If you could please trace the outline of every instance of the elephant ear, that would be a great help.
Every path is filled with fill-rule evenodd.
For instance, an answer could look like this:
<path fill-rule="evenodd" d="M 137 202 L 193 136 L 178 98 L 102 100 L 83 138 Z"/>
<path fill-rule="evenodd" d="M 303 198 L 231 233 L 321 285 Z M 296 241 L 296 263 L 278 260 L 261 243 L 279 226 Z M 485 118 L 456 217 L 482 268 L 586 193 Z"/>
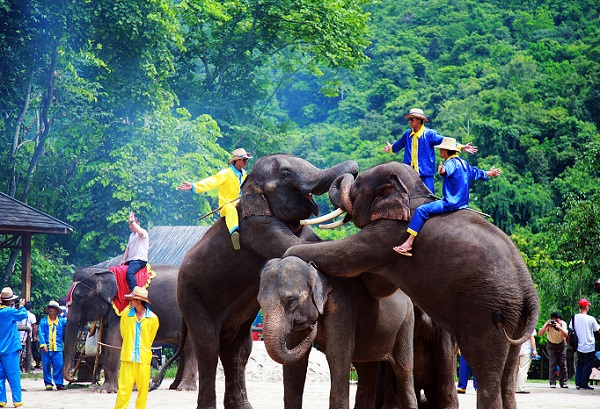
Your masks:
<path fill-rule="evenodd" d="M 406 186 L 396 174 L 391 174 L 389 183 L 385 184 L 374 200 L 371 209 L 371 221 L 379 219 L 404 220 L 410 221 L 410 194 Z"/>
<path fill-rule="evenodd" d="M 327 295 L 330 291 L 330 286 L 328 281 L 325 275 L 318 270 L 313 262 L 309 262 L 309 267 L 312 271 L 309 281 L 309 285 L 312 291 L 313 301 L 320 315 L 324 314 L 324 306 L 327 300 Z"/>
<path fill-rule="evenodd" d="M 106 301 L 107 303 L 112 304 L 114 298 L 117 293 L 118 289 L 117 282 L 113 272 L 107 270 L 97 273 L 99 278 L 96 282 L 96 291 L 99 297 Z"/>
<path fill-rule="evenodd" d="M 242 188 L 243 188 L 242 198 L 240 199 L 241 215 L 242 218 L 247 218 L 251 216 L 272 216 L 272 212 L 266 198 L 263 193 L 263 192 L 258 183 L 254 179 L 251 174 L 246 180 Z"/>

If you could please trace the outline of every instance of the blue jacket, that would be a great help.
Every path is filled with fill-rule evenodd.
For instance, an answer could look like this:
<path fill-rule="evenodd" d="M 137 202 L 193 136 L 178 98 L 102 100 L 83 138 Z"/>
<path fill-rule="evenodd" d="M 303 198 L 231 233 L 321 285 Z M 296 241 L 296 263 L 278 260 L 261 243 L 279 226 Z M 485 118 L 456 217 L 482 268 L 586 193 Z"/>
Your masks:
<path fill-rule="evenodd" d="M 441 144 L 444 137 L 434 130 L 426 127 L 418 143 L 418 166 L 420 176 L 434 176 L 437 172 L 436 159 L 434 146 Z M 394 154 L 404 148 L 404 156 L 403 163 L 411 165 L 412 145 L 412 140 L 411 135 L 412 129 L 408 129 L 392 146 L 391 150 Z"/>
<path fill-rule="evenodd" d="M 40 347 L 47 346 L 49 351 L 63 351 L 64 343 L 64 339 L 66 327 L 66 319 L 59 316 L 57 317 L 56 332 L 56 345 L 52 345 L 50 337 L 50 326 L 48 320 L 48 316 L 45 316 L 40 322 L 38 328 L 38 335 Z"/>
<path fill-rule="evenodd" d="M 443 164 L 446 171 L 443 184 L 443 201 L 451 210 L 455 210 L 467 208 L 469 204 L 469 192 L 471 180 L 488 180 L 487 172 L 470 165 L 456 155 L 451 157 Z"/>
<path fill-rule="evenodd" d="M 0 306 L 0 355 L 6 355 L 21 350 L 21 345 L 20 338 L 17 327 L 17 323 L 22 320 L 28 318 L 27 310 L 23 307 L 16 309 L 12 307 Z"/>

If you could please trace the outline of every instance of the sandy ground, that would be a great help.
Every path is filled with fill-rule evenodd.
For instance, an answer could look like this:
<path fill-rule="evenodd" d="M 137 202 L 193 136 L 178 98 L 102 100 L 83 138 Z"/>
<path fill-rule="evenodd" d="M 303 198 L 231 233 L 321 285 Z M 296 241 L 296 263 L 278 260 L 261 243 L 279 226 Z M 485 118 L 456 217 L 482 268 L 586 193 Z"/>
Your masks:
<path fill-rule="evenodd" d="M 90 409 L 112 409 L 116 399 L 116 394 L 97 394 L 94 388 L 87 385 L 75 387 L 71 386 L 65 391 L 44 391 L 43 379 L 22 379 L 24 408 L 51 409 L 83 408 Z M 247 385 L 249 400 L 255 409 L 283 409 L 283 388 L 281 378 L 281 367 L 267 356 L 261 342 L 255 344 L 247 369 Z M 600 386 L 592 391 L 576 390 L 572 384 L 569 389 L 551 389 L 544 383 L 531 382 L 526 385 L 531 394 L 517 395 L 518 409 L 536 409 L 548 407 L 559 407 L 563 409 L 600 409 Z M 328 368 L 324 356 L 315 350 L 311 355 L 309 370 L 304 398 L 304 409 L 327 409 L 329 392 Z M 172 380 L 166 378 L 160 388 L 149 394 L 147 408 L 171 408 L 175 404 L 177 408 L 196 408 L 197 392 L 172 391 L 167 389 Z M 459 395 L 460 407 L 476 409 L 476 394 L 470 383 L 466 395 Z M 222 409 L 224 383 L 221 370 L 217 378 L 217 406 Z M 351 403 L 356 392 L 356 384 L 350 384 Z M 134 408 L 136 392 L 133 392 L 130 408 Z M 8 407 L 13 407 L 9 392 Z"/>

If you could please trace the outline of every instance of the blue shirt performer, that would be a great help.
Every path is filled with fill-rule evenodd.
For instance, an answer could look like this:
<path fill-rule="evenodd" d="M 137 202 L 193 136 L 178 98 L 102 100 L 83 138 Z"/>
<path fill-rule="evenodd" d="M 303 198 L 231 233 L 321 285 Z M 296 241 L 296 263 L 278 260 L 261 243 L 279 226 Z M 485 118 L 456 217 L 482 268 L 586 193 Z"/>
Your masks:
<path fill-rule="evenodd" d="M 459 152 L 455 138 L 444 137 L 442 143 L 434 147 L 440 149 L 440 156 L 447 161 L 438 165 L 438 173 L 444 177 L 443 188 L 444 199 L 433 202 L 424 204 L 417 208 L 409 224 L 407 231 L 410 234 L 408 238 L 402 245 L 392 248 L 401 255 L 412 256 L 410 252 L 415 238 L 425 222 L 432 215 L 468 208 L 469 202 L 470 180 L 483 180 L 500 175 L 501 170 L 493 167 L 487 172 L 472 166 L 462 159 L 458 157 Z"/>
<path fill-rule="evenodd" d="M 19 297 L 15 295 L 10 287 L 6 287 L 1 291 L 0 302 L 1 302 L 0 309 L 0 407 L 6 406 L 7 402 L 6 380 L 8 380 L 11 390 L 13 403 L 15 407 L 19 407 L 23 406 L 20 376 L 20 371 L 19 352 L 22 348 L 20 338 L 17 327 L 17 323 L 22 320 L 28 318 L 27 310 L 24 308 L 25 300 L 21 298 L 18 310 L 12 306 Z"/>
<path fill-rule="evenodd" d="M 45 312 L 49 315 L 41 319 L 38 329 L 38 336 L 40 344 L 44 382 L 46 390 L 52 391 L 55 384 L 57 390 L 65 390 L 63 374 L 63 367 L 64 363 L 63 356 L 64 339 L 66 327 L 66 319 L 59 316 L 61 309 L 57 301 L 51 300 L 45 308 Z"/>
<path fill-rule="evenodd" d="M 435 166 L 436 161 L 434 147 L 442 142 L 444 137 L 434 130 L 424 126 L 424 122 L 428 122 L 428 118 L 421 109 L 412 108 L 403 118 L 407 118 L 411 129 L 407 130 L 393 145 L 387 142 L 383 149 L 384 152 L 397 153 L 404 148 L 404 154 L 403 163 L 410 165 L 420 175 L 421 179 L 431 192 L 435 192 L 434 184 Z M 478 151 L 477 147 L 469 143 L 465 145 L 457 145 L 458 151 L 462 150 L 468 153 L 474 154 Z"/>

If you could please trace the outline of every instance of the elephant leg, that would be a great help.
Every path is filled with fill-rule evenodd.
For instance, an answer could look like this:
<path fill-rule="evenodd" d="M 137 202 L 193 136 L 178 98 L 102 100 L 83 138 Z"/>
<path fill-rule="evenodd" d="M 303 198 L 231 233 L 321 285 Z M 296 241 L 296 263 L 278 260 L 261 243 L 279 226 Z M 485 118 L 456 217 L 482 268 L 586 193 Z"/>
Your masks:
<path fill-rule="evenodd" d="M 402 408 L 417 409 L 418 405 L 415 390 L 413 373 L 414 363 L 414 348 L 413 344 L 414 334 L 414 316 L 411 309 L 410 315 L 406 316 L 397 334 L 396 340 L 393 351 L 393 358 L 390 363 L 396 378 L 400 402 Z"/>
<path fill-rule="evenodd" d="M 448 332 L 444 331 L 439 335 L 435 363 L 437 372 L 433 383 L 424 388 L 425 397 L 432 407 L 443 409 L 458 409 L 459 404 L 455 381 L 456 367 L 456 347 L 452 338 Z"/>
<path fill-rule="evenodd" d="M 240 328 L 239 332 L 231 342 L 221 343 L 219 356 L 220 356 L 223 367 L 225 379 L 224 409 L 252 409 L 247 397 L 245 377 L 245 370 L 252 348 L 251 327 L 253 318 L 243 324 Z"/>
<path fill-rule="evenodd" d="M 180 355 L 178 371 L 175 379 L 168 389 L 182 391 L 196 391 L 197 389 L 196 383 L 197 379 L 197 367 L 195 361 L 195 356 L 189 340 L 185 343 L 184 352 Z"/>
<path fill-rule="evenodd" d="M 503 405 L 503 409 L 516 409 L 515 386 L 515 379 L 514 372 L 517 365 L 520 350 L 520 346 L 510 346 L 509 350 L 507 354 L 506 362 L 502 376 L 501 385 L 501 390 Z"/>
<path fill-rule="evenodd" d="M 103 360 L 104 382 L 97 390 L 97 392 L 104 393 L 117 393 L 118 387 L 118 376 L 120 364 L 120 350 L 113 348 L 103 348 Z M 110 311 L 106 330 L 106 344 L 114 346 L 122 346 L 122 340 L 119 323 L 120 318 L 114 313 Z"/>
<path fill-rule="evenodd" d="M 303 395 L 305 384 L 308 365 L 310 352 L 310 350 L 296 362 L 291 364 L 283 365 L 284 398 L 284 407 L 287 409 L 302 409 Z"/>
<path fill-rule="evenodd" d="M 356 392 L 354 409 L 375 409 L 376 405 L 376 396 L 377 394 L 379 362 L 354 362 L 358 377 L 358 383 Z M 382 395 L 387 393 L 387 384 L 384 388 L 382 384 Z"/>
<path fill-rule="evenodd" d="M 477 392 L 477 408 L 484 409 L 516 409 L 516 402 L 514 396 L 514 372 L 516 361 L 516 355 L 512 367 L 507 359 L 509 350 L 509 344 L 504 342 L 496 337 L 493 340 L 489 337 L 474 343 L 459 344 L 461 351 L 471 367 L 477 380 L 478 391 Z M 478 345 L 494 345 L 491 349 L 485 349 Z M 510 386 L 510 394 L 507 394 L 502 390 Z"/>

